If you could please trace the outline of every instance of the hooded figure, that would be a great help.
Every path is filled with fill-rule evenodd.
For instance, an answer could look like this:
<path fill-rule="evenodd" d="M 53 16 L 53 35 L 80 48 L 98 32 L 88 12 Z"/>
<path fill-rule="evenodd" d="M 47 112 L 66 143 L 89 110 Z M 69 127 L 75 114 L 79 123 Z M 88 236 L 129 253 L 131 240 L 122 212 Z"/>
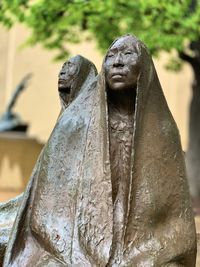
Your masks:
<path fill-rule="evenodd" d="M 26 193 L 23 204 L 17 217 L 3 266 L 85 266 L 89 267 L 134 266 L 176 267 L 181 266 L 190 267 L 195 266 L 196 244 L 196 237 L 193 217 L 185 173 L 185 167 L 177 127 L 167 106 L 152 60 L 143 44 L 136 38 L 128 35 L 120 38 L 113 43 L 107 53 L 97 84 L 93 83 L 84 87 L 76 98 L 62 114 L 40 158 L 39 163 L 35 170 L 34 178 Z"/>
<path fill-rule="evenodd" d="M 90 88 L 90 84 L 94 81 L 97 74 L 96 67 L 87 59 L 81 56 L 77 56 L 64 63 L 59 75 L 58 88 L 62 109 L 56 125 L 47 143 L 43 149 L 35 166 L 29 183 L 24 194 L 22 204 L 19 210 L 11 235 L 7 251 L 7 257 L 5 255 L 4 266 L 10 265 L 10 258 L 16 258 L 18 253 L 22 253 L 25 247 L 29 250 L 33 252 L 32 249 L 37 249 L 38 256 L 41 250 L 34 238 L 27 237 L 27 232 L 29 228 L 28 215 L 31 204 L 30 198 L 34 196 L 34 187 L 38 182 L 38 177 L 40 180 L 41 174 L 41 169 L 45 169 L 46 158 L 53 160 L 51 153 L 56 146 L 58 148 L 57 152 L 63 156 L 60 159 L 62 163 L 62 158 L 65 158 L 67 152 L 67 148 L 65 149 L 66 144 L 64 144 L 65 140 L 65 125 L 61 126 L 60 120 L 65 121 L 65 115 L 63 113 L 74 99 L 86 88 Z M 27 250 L 25 250 L 25 258 L 14 259 L 12 265 L 15 266 L 33 266 L 37 256 L 32 254 L 34 261 L 30 260 L 27 254 Z M 12 251 L 16 245 L 19 249 L 16 254 L 12 252 L 12 254 L 8 251 Z M 48 172 L 51 165 L 49 161 L 47 164 L 46 171 Z M 55 267 L 54 262 L 52 259 L 51 264 Z M 30 244 L 28 244 L 30 240 L 34 241 Z M 49 196 L 53 192 L 49 192 Z"/>
<path fill-rule="evenodd" d="M 61 111 L 59 117 L 76 96 L 77 96 L 83 85 L 89 83 L 96 75 L 96 69 L 94 65 L 88 60 L 81 56 L 76 56 L 71 58 L 63 64 L 58 77 L 58 88 L 59 96 L 61 104 Z M 23 193 L 15 198 L 8 201 L 4 203 L 0 203 L 0 267 L 3 261 L 5 250 L 7 246 L 8 241 L 11 230 L 16 217 L 17 212 L 21 204 L 23 197 Z M 38 165 L 37 163 L 35 168 L 36 170 Z"/>
<path fill-rule="evenodd" d="M 79 55 L 71 58 L 63 64 L 58 76 L 58 91 L 61 108 L 60 115 L 59 113 L 58 119 L 73 100 L 75 99 L 79 92 L 84 81 L 88 74 L 88 68 L 95 67 L 94 65 L 88 65 L 89 61 L 85 58 Z M 80 74 L 80 70 L 82 74 L 81 76 Z M 81 65 L 82 63 L 82 69 L 81 67 L 80 69 Z"/>
<path fill-rule="evenodd" d="M 110 257 L 107 266 L 182 266 L 195 266 L 196 252 L 196 235 L 185 170 L 185 164 L 181 147 L 178 129 L 168 107 L 152 60 L 144 44 L 134 37 L 129 35 L 118 39 L 112 44 L 105 58 L 99 86 L 107 91 L 108 113 L 108 125 L 110 136 L 110 157 L 113 204 L 113 237 Z M 131 103 L 135 106 L 131 109 Z M 131 122 L 131 113 L 133 118 Z"/>
<path fill-rule="evenodd" d="M 95 77 L 97 73 L 96 68 L 90 61 L 83 57 L 79 55 L 71 58 L 63 64 L 59 74 L 58 77 L 58 89 L 61 106 L 62 110 L 61 109 L 61 114 L 68 106 L 77 96 L 82 88 L 89 84 L 91 80 Z"/>

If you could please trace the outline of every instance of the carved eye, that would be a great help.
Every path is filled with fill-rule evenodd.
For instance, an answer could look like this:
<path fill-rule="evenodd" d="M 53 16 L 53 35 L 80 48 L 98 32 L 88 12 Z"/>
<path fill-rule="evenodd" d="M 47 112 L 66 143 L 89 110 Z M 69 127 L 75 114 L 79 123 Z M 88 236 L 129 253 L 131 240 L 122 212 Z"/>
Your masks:
<path fill-rule="evenodd" d="M 114 54 L 112 53 L 108 53 L 110 54 L 107 54 L 108 59 L 109 58 L 114 57 Z"/>
<path fill-rule="evenodd" d="M 131 51 L 127 51 L 123 54 L 128 55 L 130 55 L 134 53 Z"/>

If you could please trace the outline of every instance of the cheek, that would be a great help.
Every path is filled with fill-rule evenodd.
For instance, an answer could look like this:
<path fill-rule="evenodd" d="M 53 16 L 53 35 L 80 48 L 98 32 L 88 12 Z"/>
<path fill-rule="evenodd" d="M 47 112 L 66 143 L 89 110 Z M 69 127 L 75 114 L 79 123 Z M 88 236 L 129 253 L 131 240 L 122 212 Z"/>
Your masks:
<path fill-rule="evenodd" d="M 73 80 L 72 76 L 70 76 L 68 75 L 65 80 L 65 84 L 68 86 L 71 86 L 73 82 Z"/>
<path fill-rule="evenodd" d="M 139 72 L 138 68 L 135 68 L 135 65 L 133 68 L 129 68 L 129 75 L 127 76 L 126 83 L 130 85 L 130 84 L 134 84 L 137 83 L 138 75 L 139 77 Z"/>
<path fill-rule="evenodd" d="M 138 62 L 133 62 L 133 63 L 129 65 L 130 74 L 131 73 L 135 75 L 139 75 L 140 70 L 140 66 L 139 66 Z"/>
<path fill-rule="evenodd" d="M 76 71 L 74 70 L 70 70 L 69 75 L 68 73 L 69 77 L 73 77 L 76 73 Z"/>
<path fill-rule="evenodd" d="M 71 76 L 75 75 L 78 71 L 78 67 L 76 66 L 72 66 L 74 67 L 70 67 L 69 70 L 69 75 Z"/>
<path fill-rule="evenodd" d="M 110 70 L 109 66 L 108 65 L 104 65 L 105 73 L 105 79 L 107 80 L 109 76 Z"/>
<path fill-rule="evenodd" d="M 107 60 L 105 64 L 104 65 L 105 72 L 108 72 L 109 73 L 113 65 L 113 62 L 111 60 Z"/>

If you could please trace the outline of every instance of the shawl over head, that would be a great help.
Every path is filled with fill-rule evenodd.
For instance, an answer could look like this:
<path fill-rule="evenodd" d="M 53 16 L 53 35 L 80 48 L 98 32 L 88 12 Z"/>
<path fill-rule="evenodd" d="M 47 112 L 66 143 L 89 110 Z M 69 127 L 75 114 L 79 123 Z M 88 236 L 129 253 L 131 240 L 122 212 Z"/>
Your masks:
<path fill-rule="evenodd" d="M 96 77 L 97 72 L 96 68 L 93 63 L 88 60 L 85 58 L 79 55 L 73 57 L 68 60 L 63 64 L 60 72 L 59 77 L 64 68 L 64 71 L 67 72 L 65 65 L 71 62 L 76 65 L 77 68 L 75 73 L 71 79 L 72 79 L 72 83 L 70 87 L 68 92 L 59 91 L 59 96 L 61 104 L 62 110 L 63 111 L 67 108 L 72 101 L 76 98 L 80 91 L 83 87 L 84 83 L 87 84 L 90 79 L 95 75 Z"/>
<path fill-rule="evenodd" d="M 73 114 L 77 112 L 75 104 L 68 113 L 67 109 L 61 114 L 47 143 L 41 153 L 32 174 L 30 181 L 24 194 L 24 198 L 16 219 L 9 242 L 4 262 L 4 266 L 17 266 L 15 265 L 32 266 L 36 264 L 30 260 L 36 258 L 43 257 L 43 251 L 36 246 L 34 244 L 32 231 L 30 231 L 30 224 L 35 215 L 31 211 L 34 204 L 37 197 L 37 189 L 43 187 L 39 185 L 45 180 L 45 188 L 49 191 L 46 197 L 47 203 L 44 204 L 50 205 L 50 196 L 52 195 L 56 197 L 55 204 L 56 206 L 58 196 L 60 192 L 56 195 L 56 187 L 54 187 L 57 178 L 61 178 L 69 169 L 73 155 L 70 159 L 67 156 L 67 151 L 71 149 L 72 145 L 75 145 L 79 146 L 79 142 L 76 143 L 76 139 L 72 144 L 70 138 L 66 141 L 69 136 L 76 127 L 76 121 L 71 130 L 71 125 L 73 122 Z M 76 61 L 79 65 L 79 69 L 76 82 L 74 83 L 74 87 L 72 88 L 68 105 L 69 105 L 71 101 L 77 98 L 81 99 L 83 102 L 84 92 L 94 86 L 91 84 L 95 81 L 96 73 L 96 67 L 87 59 L 81 56 L 77 56 Z M 26 248 L 31 251 L 33 258 L 27 256 Z M 55 211 L 51 210 L 49 216 L 56 217 Z M 42 207 L 41 212 L 41 217 L 45 211 Z M 63 168 L 63 165 L 67 159 L 68 163 Z M 80 110 L 79 115 L 81 112 L 81 105 L 79 106 Z M 40 206 L 41 201 L 37 202 Z M 47 220 L 45 216 L 43 220 Z M 68 153 L 70 158 L 71 153 Z M 76 158 L 76 153 L 73 154 Z M 37 252 L 35 251 L 37 247 Z"/>
<path fill-rule="evenodd" d="M 109 147 L 109 132 L 104 64 L 96 87 L 95 84 L 84 86 L 77 98 L 72 102 L 59 119 L 51 136 L 40 157 L 39 163 L 35 170 L 33 185 L 27 189 L 24 204 L 19 213 L 7 252 L 4 266 L 14 266 L 15 262 L 23 262 L 24 255 L 29 258 L 24 266 L 32 266 L 36 264 L 32 257 L 38 256 L 40 262 L 45 266 L 44 254 L 54 266 L 157 266 L 185 266 L 190 267 L 195 266 L 196 240 L 194 223 L 185 173 L 185 166 L 181 148 L 178 130 L 166 103 L 152 60 L 145 46 L 136 38 L 129 36 L 137 46 L 141 69 L 138 79 L 134 119 L 134 127 L 131 159 L 129 193 L 127 197 L 127 207 L 126 222 L 124 226 L 124 239 L 122 243 L 122 257 L 118 265 L 114 265 L 112 257 L 113 225 L 113 210 Z M 37 254 L 38 249 L 41 253 Z"/>
<path fill-rule="evenodd" d="M 185 164 L 178 130 L 175 122 L 167 105 L 152 59 L 143 43 L 134 36 L 127 35 L 123 37 L 130 37 L 136 47 L 139 56 L 140 72 L 137 83 L 134 122 L 134 127 L 132 147 L 129 193 L 127 200 L 128 211 L 126 215 L 126 222 L 124 226 L 123 255 L 119 266 L 141 266 L 141 264 L 148 264 L 144 266 L 179 266 L 180 263 L 184 266 L 195 266 L 196 248 L 196 234 L 185 169 Z M 104 64 L 101 72 L 98 86 L 103 95 L 106 90 L 105 71 Z M 113 260 L 111 256 L 108 266 L 112 266 Z M 116 39 L 111 46 L 115 43 L 119 39 Z"/>

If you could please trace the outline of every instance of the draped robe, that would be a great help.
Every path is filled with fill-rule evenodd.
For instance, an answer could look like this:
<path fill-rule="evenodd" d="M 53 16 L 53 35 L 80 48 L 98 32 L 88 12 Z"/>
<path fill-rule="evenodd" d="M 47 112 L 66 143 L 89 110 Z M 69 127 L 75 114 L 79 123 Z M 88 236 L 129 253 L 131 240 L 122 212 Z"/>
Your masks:
<path fill-rule="evenodd" d="M 68 87 L 68 91 L 59 91 L 59 97 L 61 105 L 61 109 L 60 113 L 58 119 L 60 116 L 70 103 L 74 99 L 75 99 L 81 88 L 84 81 L 85 81 L 86 77 L 89 81 L 92 77 L 96 75 L 96 69 L 94 65 L 89 61 L 81 56 L 78 55 L 70 59 L 76 64 L 77 69 L 77 73 L 72 77 L 73 81 L 71 83 L 71 88 Z M 4 256 L 8 241 L 16 216 L 18 210 L 21 203 L 23 196 L 23 192 L 22 194 L 4 203 L 0 203 L 0 266 L 2 266 Z M 63 63 L 67 64 L 68 62 Z M 81 71 L 81 76 L 80 74 Z"/>
<path fill-rule="evenodd" d="M 104 66 L 99 76 L 97 85 L 93 83 L 83 87 L 80 94 L 68 107 L 60 117 L 52 134 L 42 153 L 34 171 L 32 180 L 26 190 L 23 203 L 17 217 L 4 262 L 4 266 L 101 266 L 139 266 L 174 267 L 183 266 L 190 267 L 195 266 L 196 238 L 194 222 L 189 195 L 185 172 L 185 166 L 177 127 L 167 105 L 151 58 L 145 46 L 136 39 L 140 50 L 141 69 L 137 84 L 131 153 L 130 173 L 127 198 L 127 203 L 123 228 L 123 239 L 121 245 L 121 257 L 117 263 L 113 257 L 115 218 L 113 208 L 109 142 L 108 110 Z"/>

